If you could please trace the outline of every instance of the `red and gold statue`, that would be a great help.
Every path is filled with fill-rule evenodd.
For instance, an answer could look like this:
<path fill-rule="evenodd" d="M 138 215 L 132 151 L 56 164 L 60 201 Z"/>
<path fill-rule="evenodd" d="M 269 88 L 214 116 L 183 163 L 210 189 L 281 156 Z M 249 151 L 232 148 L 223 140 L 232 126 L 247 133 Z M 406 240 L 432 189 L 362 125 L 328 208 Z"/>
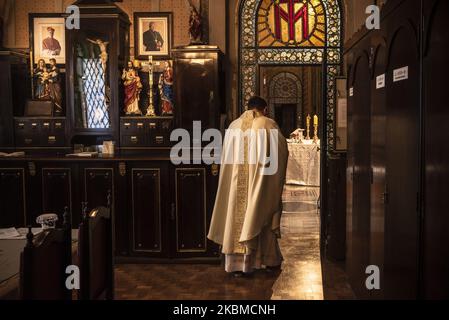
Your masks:
<path fill-rule="evenodd" d="M 129 61 L 127 67 L 123 70 L 122 79 L 124 81 L 125 91 L 125 110 L 124 110 L 127 115 L 143 115 L 139 107 L 140 93 L 143 87 L 141 81 L 140 77 L 139 77 L 136 69 L 131 61 Z"/>

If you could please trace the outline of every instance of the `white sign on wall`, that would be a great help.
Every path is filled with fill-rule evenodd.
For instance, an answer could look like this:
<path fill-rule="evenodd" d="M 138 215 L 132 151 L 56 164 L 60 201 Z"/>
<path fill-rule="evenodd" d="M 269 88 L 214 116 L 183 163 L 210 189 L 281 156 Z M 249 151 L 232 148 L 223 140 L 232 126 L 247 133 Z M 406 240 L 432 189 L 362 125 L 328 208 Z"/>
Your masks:
<path fill-rule="evenodd" d="M 406 80 L 409 78 L 409 67 L 407 66 L 405 67 L 394 70 L 393 78 L 393 82 L 397 82 L 401 81 Z"/>
<path fill-rule="evenodd" d="M 386 79 L 385 74 L 383 74 L 376 77 L 376 89 L 380 89 L 385 87 L 385 81 Z"/>

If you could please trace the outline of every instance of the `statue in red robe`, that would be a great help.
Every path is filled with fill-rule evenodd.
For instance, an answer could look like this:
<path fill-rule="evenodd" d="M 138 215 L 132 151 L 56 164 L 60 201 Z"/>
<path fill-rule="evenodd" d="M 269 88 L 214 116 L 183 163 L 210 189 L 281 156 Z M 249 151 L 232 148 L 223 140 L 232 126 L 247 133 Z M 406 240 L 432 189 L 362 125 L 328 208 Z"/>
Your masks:
<path fill-rule="evenodd" d="M 137 71 L 134 67 L 131 61 L 128 64 L 127 68 L 123 70 L 122 79 L 124 81 L 125 93 L 125 110 L 124 110 L 127 115 L 141 115 L 142 113 L 139 107 L 140 93 L 143 87 L 141 81 L 140 77 L 138 75 Z"/>

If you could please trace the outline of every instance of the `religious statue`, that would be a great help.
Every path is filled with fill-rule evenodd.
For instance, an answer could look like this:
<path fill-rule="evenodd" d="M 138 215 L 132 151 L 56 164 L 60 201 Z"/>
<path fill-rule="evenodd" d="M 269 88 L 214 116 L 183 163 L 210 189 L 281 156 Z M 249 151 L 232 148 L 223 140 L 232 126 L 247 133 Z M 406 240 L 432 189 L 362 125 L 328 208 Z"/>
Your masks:
<path fill-rule="evenodd" d="M 50 99 L 49 81 L 50 75 L 47 69 L 47 67 L 44 59 L 40 59 L 38 62 L 36 69 L 34 69 L 33 74 L 35 81 L 34 98 L 40 100 L 46 100 Z"/>
<path fill-rule="evenodd" d="M 107 46 L 109 43 L 110 42 L 103 41 L 100 39 L 93 40 L 88 38 L 87 39 L 88 41 L 99 46 L 101 52 L 100 57 L 102 63 L 102 67 L 105 74 L 106 74 L 107 63 L 108 59 Z"/>
<path fill-rule="evenodd" d="M 193 4 L 192 4 L 191 0 L 189 0 L 190 9 L 189 28 L 190 40 L 190 44 L 202 44 L 202 18 L 200 14 Z"/>
<path fill-rule="evenodd" d="M 52 58 L 50 61 L 49 77 L 48 82 L 49 94 L 51 99 L 54 104 L 55 112 L 56 115 L 60 115 L 63 113 L 62 102 L 61 80 L 60 75 L 60 71 L 57 66 L 56 59 Z"/>
<path fill-rule="evenodd" d="M 173 78 L 173 69 L 168 61 L 165 64 L 165 68 L 163 72 L 160 77 L 159 83 L 159 87 L 162 104 L 161 108 L 162 110 L 162 115 L 165 116 L 169 115 L 173 115 L 174 107 L 174 101 Z"/>
<path fill-rule="evenodd" d="M 142 113 L 139 107 L 140 93 L 143 87 L 140 77 L 139 77 L 136 69 L 131 61 L 129 61 L 127 67 L 123 70 L 122 79 L 124 81 L 125 91 L 125 110 L 124 110 L 127 115 L 141 115 Z"/>

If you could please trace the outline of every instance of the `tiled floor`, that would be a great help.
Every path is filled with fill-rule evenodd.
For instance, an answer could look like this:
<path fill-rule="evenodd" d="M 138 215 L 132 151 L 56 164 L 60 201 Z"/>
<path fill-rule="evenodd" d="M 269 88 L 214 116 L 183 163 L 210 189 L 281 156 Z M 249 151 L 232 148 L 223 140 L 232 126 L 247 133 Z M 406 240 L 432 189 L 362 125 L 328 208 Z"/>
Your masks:
<path fill-rule="evenodd" d="M 272 299 L 307 300 L 338 299 L 353 299 L 353 294 L 346 280 L 344 273 L 339 265 L 326 261 L 321 266 L 319 244 L 319 234 L 320 224 L 317 204 L 319 189 L 288 187 L 284 195 L 284 214 L 282 220 L 282 231 L 283 237 L 280 241 L 281 249 L 285 259 L 281 271 L 270 273 L 261 271 L 248 278 L 237 278 L 225 273 L 222 266 L 216 265 L 122 265 L 117 267 L 116 274 L 116 299 L 177 299 L 181 300 L 198 299 L 222 299 L 243 300 L 247 299 L 264 300 Z"/>

